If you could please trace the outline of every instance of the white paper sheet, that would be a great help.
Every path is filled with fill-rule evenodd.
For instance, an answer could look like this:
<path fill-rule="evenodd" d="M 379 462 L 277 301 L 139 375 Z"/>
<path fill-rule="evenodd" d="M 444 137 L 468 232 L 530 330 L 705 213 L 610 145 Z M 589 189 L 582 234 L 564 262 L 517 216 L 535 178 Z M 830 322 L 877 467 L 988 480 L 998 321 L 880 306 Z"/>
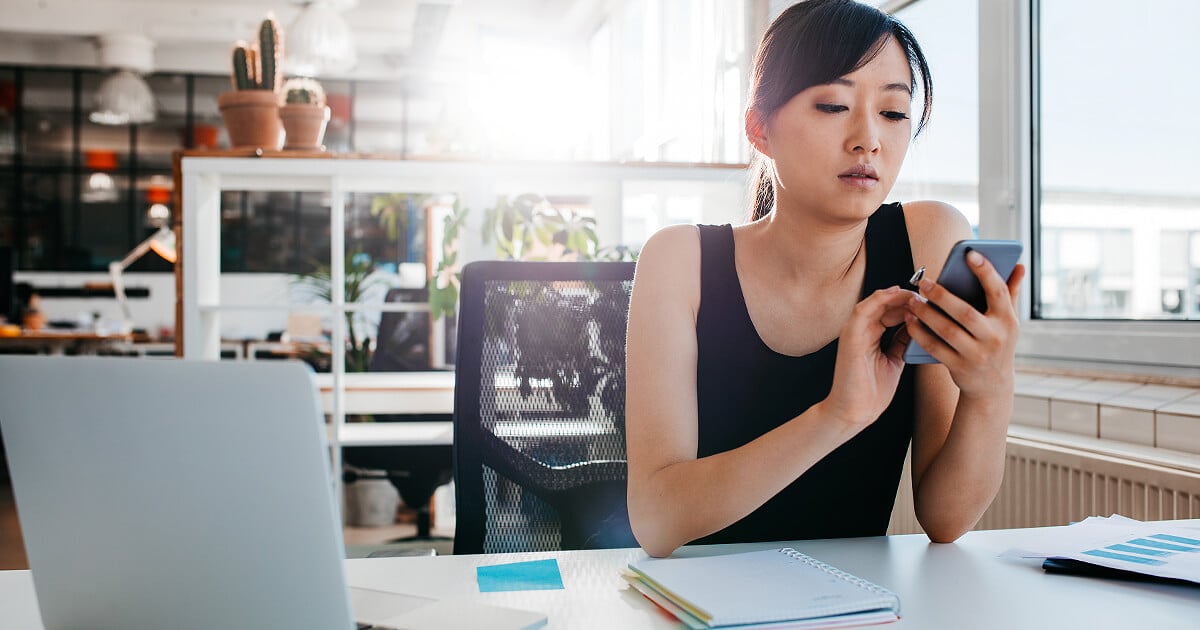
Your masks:
<path fill-rule="evenodd" d="M 1110 517 L 1092 517 L 1066 527 L 1042 531 L 1033 530 L 1028 538 L 1015 547 L 1004 552 L 1000 557 L 1049 558 L 1067 558 L 1102 566 L 1162 577 L 1175 578 L 1200 583 L 1200 528 L 1157 522 L 1144 522 L 1116 515 Z"/>

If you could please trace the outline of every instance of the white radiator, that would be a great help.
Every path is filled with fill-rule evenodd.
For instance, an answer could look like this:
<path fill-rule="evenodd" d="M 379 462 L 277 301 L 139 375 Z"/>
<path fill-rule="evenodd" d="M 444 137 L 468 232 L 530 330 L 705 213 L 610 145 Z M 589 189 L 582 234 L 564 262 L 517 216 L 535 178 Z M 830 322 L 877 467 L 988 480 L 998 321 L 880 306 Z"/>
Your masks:
<path fill-rule="evenodd" d="M 1013 433 L 1037 434 L 1038 439 L 1009 435 L 1005 475 L 999 494 L 974 529 L 991 529 L 1062 525 L 1094 515 L 1106 516 L 1118 514 L 1139 520 L 1200 518 L 1200 457 L 1173 453 L 1160 454 L 1156 449 L 1108 443 L 1041 432 L 1017 430 Z M 915 533 L 922 531 L 914 516 L 908 465 L 907 461 L 888 534 Z"/>

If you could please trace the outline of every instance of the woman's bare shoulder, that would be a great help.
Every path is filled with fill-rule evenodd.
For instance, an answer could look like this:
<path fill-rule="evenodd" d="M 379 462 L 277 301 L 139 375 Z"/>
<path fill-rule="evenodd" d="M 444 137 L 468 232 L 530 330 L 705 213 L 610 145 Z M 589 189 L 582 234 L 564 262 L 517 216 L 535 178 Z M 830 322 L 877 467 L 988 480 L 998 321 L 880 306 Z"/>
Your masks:
<path fill-rule="evenodd" d="M 681 224 L 664 227 L 653 234 L 647 241 L 639 254 L 638 263 L 639 272 L 645 269 L 673 273 L 691 268 L 698 269 L 700 253 L 699 229 L 696 225 Z"/>
<path fill-rule="evenodd" d="M 693 225 L 672 225 L 660 229 L 649 238 L 639 254 L 634 287 L 636 302 L 639 295 L 661 307 L 667 304 L 683 302 L 692 306 L 693 311 L 698 304 L 699 295 L 700 243 L 698 227 Z"/>
<path fill-rule="evenodd" d="M 699 251 L 699 227 L 691 224 L 677 224 L 664 227 L 655 232 L 646 242 L 643 251 L 652 250 L 669 253 L 681 253 L 693 249 L 697 252 Z"/>
<path fill-rule="evenodd" d="M 925 200 L 903 203 L 904 215 L 915 265 L 926 265 L 929 277 L 936 277 L 951 247 L 960 240 L 972 238 L 972 231 L 969 223 L 963 214 L 955 207 L 945 202 Z"/>

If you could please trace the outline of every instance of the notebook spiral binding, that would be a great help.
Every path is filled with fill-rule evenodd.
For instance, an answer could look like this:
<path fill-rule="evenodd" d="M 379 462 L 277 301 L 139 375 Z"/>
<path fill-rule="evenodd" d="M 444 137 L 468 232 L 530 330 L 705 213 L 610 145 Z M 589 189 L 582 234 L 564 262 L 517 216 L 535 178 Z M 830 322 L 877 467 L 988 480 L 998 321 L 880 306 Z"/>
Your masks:
<path fill-rule="evenodd" d="M 848 582 L 873 594 L 880 598 L 879 602 L 881 608 L 891 607 L 898 616 L 900 612 L 900 604 L 898 595 L 887 589 L 855 575 L 843 571 L 791 548 L 780 548 L 780 552 L 789 557 L 814 567 L 841 580 Z M 855 609 L 836 606 L 830 606 L 826 615 L 833 615 L 842 614 Z"/>

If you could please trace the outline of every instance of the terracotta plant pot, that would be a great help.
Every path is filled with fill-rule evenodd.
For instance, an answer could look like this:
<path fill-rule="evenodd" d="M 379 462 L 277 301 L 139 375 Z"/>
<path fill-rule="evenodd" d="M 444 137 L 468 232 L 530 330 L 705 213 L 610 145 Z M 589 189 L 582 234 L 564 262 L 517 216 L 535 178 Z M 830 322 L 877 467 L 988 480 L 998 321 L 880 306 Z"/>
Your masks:
<path fill-rule="evenodd" d="M 285 143 L 283 148 L 287 150 L 301 149 L 316 150 L 323 150 L 322 140 L 327 123 L 330 119 L 330 107 L 312 104 L 285 104 L 279 107 L 279 115 L 286 133 Z"/>
<path fill-rule="evenodd" d="M 277 151 L 283 143 L 283 128 L 279 116 L 277 96 L 272 90 L 238 90 L 218 95 L 218 106 L 224 120 L 229 136 L 231 145 L 236 148 L 260 148 Z"/>

